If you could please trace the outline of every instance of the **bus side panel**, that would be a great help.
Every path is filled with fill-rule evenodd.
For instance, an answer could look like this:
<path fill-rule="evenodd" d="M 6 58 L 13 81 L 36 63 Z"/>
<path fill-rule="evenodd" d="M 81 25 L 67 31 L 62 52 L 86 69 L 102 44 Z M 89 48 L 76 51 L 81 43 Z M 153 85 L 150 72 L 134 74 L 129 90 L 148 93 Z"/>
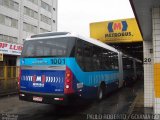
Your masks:
<path fill-rule="evenodd" d="M 97 92 L 98 88 L 100 85 L 101 81 L 104 81 L 106 83 L 107 93 L 108 93 L 118 88 L 119 80 L 119 72 L 118 70 L 112 71 L 105 71 L 89 72 L 83 72 L 77 63 L 75 59 L 76 58 L 71 58 L 67 60 L 66 66 L 68 66 L 70 68 L 74 75 L 74 89 L 78 95 L 79 96 L 86 98 L 92 98 L 97 96 Z"/>

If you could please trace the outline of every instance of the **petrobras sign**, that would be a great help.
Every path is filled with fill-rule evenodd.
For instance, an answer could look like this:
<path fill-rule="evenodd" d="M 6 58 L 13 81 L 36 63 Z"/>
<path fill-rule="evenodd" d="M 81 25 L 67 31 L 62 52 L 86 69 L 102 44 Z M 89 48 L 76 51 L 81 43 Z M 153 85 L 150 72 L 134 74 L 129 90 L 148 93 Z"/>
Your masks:
<path fill-rule="evenodd" d="M 23 47 L 23 46 L 18 44 L 14 44 L 2 42 L 0 42 L 0 53 L 14 55 L 21 55 L 21 54 Z"/>
<path fill-rule="evenodd" d="M 90 37 L 97 39 L 103 42 L 109 43 L 118 42 L 137 42 L 142 41 L 142 37 L 136 21 L 134 18 L 130 18 L 132 19 L 117 20 L 101 22 L 91 23 L 90 26 Z"/>

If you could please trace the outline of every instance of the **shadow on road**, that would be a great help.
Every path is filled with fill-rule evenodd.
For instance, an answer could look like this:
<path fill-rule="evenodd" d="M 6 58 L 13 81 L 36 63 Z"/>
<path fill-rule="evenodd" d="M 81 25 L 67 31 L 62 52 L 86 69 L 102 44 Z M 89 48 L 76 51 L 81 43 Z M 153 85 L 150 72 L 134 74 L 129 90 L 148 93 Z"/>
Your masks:
<path fill-rule="evenodd" d="M 82 113 L 84 113 L 85 109 L 86 110 L 91 107 L 94 102 L 95 101 L 87 101 L 81 100 L 79 101 L 74 101 L 76 102 L 67 106 L 63 106 L 47 105 L 42 108 L 44 109 L 39 109 L 39 111 L 37 107 L 37 109 L 38 110 L 33 113 L 27 114 L 21 114 L 19 115 L 19 119 L 17 120 L 45 120 L 43 119 L 48 120 L 63 120 L 63 119 L 67 120 L 71 120 L 71 119 L 75 120 L 75 116 L 76 118 L 76 120 L 81 120 L 86 119 L 86 115 Z"/>

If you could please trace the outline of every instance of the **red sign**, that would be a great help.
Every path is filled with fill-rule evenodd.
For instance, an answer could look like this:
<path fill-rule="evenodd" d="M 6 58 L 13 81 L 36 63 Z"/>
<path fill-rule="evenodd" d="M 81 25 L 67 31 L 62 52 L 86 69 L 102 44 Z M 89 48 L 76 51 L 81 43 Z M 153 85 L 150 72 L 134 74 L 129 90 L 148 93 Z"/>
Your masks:
<path fill-rule="evenodd" d="M 121 30 L 122 28 L 121 23 L 119 21 L 118 23 L 114 23 L 113 26 L 114 28 L 112 29 L 117 30 Z"/>
<path fill-rule="evenodd" d="M 0 53 L 7 54 L 16 55 L 20 55 L 22 51 L 23 47 L 22 45 L 14 44 L 2 42 L 0 42 Z"/>

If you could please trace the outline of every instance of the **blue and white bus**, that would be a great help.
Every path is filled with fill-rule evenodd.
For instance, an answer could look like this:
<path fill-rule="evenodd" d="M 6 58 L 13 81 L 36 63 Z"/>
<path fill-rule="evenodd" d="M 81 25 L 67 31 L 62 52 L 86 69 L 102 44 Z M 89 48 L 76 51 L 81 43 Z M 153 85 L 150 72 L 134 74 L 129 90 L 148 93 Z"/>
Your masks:
<path fill-rule="evenodd" d="M 52 104 L 67 104 L 68 102 L 76 97 L 89 98 L 96 98 L 99 100 L 103 99 L 104 94 L 108 93 L 118 88 L 122 87 L 125 82 L 123 81 L 130 81 L 130 78 L 135 79 L 137 75 L 134 59 L 123 54 L 114 48 L 94 39 L 81 37 L 81 36 L 65 32 L 56 32 L 54 33 L 47 33 L 35 35 L 32 36 L 25 41 L 20 61 L 20 74 L 18 83 L 19 87 L 19 99 L 27 101 L 43 103 Z M 123 64 L 123 59 L 130 61 Z"/>

